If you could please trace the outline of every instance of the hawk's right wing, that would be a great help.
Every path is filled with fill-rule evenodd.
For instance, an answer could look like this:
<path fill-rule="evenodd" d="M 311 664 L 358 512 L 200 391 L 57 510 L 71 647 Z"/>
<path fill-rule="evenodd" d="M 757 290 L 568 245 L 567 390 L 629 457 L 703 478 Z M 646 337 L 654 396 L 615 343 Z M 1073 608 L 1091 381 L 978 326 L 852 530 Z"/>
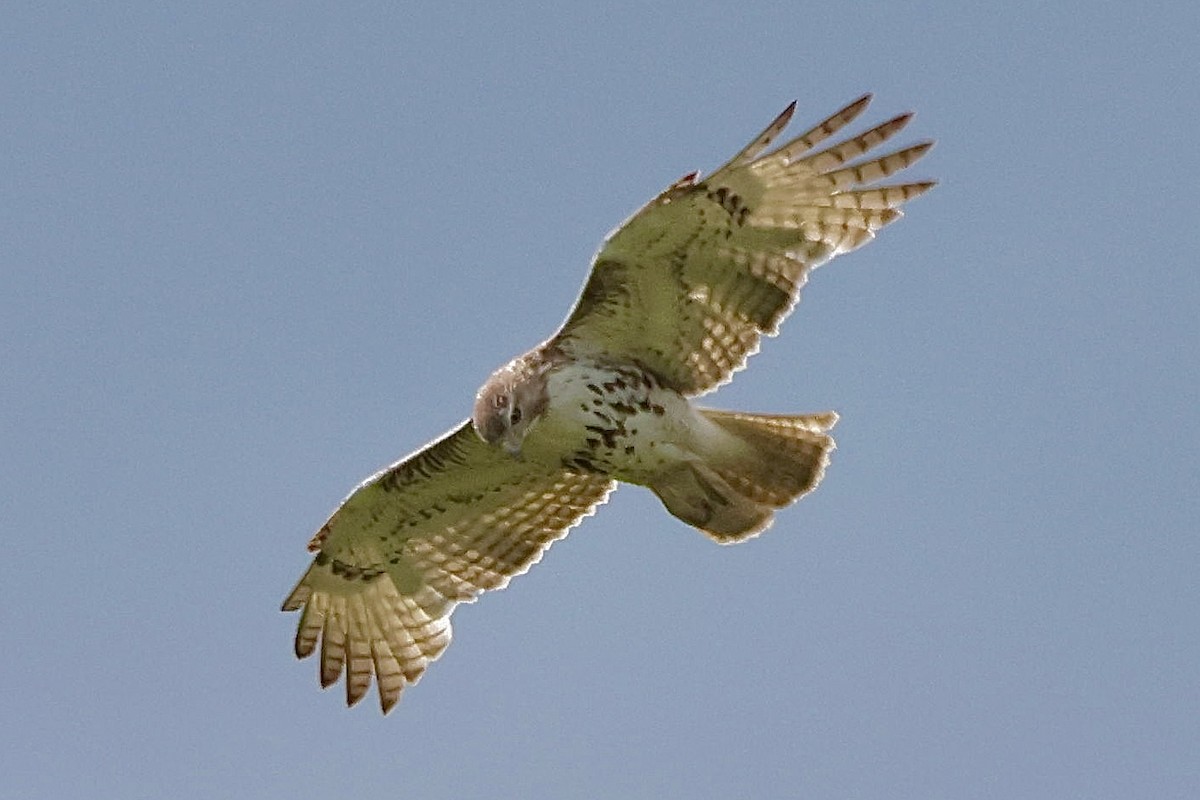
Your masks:
<path fill-rule="evenodd" d="M 540 559 L 544 550 L 607 498 L 615 483 L 609 478 L 561 470 L 551 471 L 515 459 L 480 440 L 469 420 L 448 434 L 365 481 L 343 502 L 308 545 L 318 555 L 282 606 L 284 611 L 302 610 L 295 642 L 297 657 L 311 656 L 320 640 L 320 682 L 326 688 L 346 672 L 348 705 L 361 700 L 375 676 L 383 712 L 391 710 L 405 687 L 414 683 L 451 640 L 450 614 L 457 603 L 472 600 L 485 590 L 501 588 Z"/>
<path fill-rule="evenodd" d="M 636 361 L 658 374 L 671 388 L 693 397 L 726 382 L 758 348 L 761 335 L 773 335 L 796 301 L 810 270 L 871 240 L 877 230 L 902 216 L 899 207 L 932 187 L 931 181 L 876 185 L 917 161 L 932 145 L 927 142 L 865 159 L 866 154 L 901 130 L 913 115 L 903 114 L 862 133 L 821 147 L 867 108 L 868 94 L 778 148 L 766 151 L 791 119 L 794 103 L 732 159 L 706 179 L 693 172 L 667 189 L 612 232 L 596 255 L 590 276 L 574 309 L 552 342 L 568 353 Z"/>

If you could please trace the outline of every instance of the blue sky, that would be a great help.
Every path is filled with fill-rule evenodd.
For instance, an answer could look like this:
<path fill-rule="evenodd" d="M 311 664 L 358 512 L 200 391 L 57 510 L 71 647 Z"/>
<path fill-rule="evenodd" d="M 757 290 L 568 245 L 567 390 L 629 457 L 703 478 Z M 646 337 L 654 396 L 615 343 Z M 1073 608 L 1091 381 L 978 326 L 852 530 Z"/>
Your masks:
<path fill-rule="evenodd" d="M 1183 798 L 1200 794 L 1200 523 L 1197 489 L 1200 276 L 1193 192 L 1200 173 L 1194 134 L 1200 16 L 1193 4 L 665 4 L 587 5 L 228 4 L 9 5 L 0 36 L 0 493 L 7 535 L 0 565 L 0 768 L 7 796 L 118 798 L 478 797 Z M 867 122 L 915 108 L 904 142 L 936 137 L 939 146 L 910 173 L 942 182 L 872 245 L 817 272 L 784 330 L 711 405 L 759 411 L 840 411 L 839 448 L 824 484 L 754 542 L 722 549 L 669 517 L 646 491 L 626 487 L 525 577 L 455 614 L 455 643 L 389 718 L 316 689 L 316 664 L 292 658 L 294 619 L 277 608 L 308 560 L 304 543 L 354 483 L 460 421 L 491 369 L 549 335 L 572 304 L 600 238 L 633 209 L 687 171 L 716 167 L 794 98 L 803 124 L 870 90 L 877 94 Z"/>

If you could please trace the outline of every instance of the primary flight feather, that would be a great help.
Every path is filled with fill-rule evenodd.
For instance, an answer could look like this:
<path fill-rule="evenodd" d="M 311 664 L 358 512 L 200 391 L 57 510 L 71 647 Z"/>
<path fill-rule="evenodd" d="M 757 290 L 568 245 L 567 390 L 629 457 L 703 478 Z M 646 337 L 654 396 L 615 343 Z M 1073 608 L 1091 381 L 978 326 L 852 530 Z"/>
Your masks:
<path fill-rule="evenodd" d="M 701 408 L 690 401 L 729 380 L 791 311 L 810 270 L 871 240 L 878 229 L 902 216 L 899 207 L 935 185 L 930 181 L 878 185 L 880 181 L 913 164 L 933 145 L 929 141 L 870 158 L 868 152 L 900 131 L 912 117 L 905 113 L 852 137 L 820 147 L 863 112 L 871 97 L 866 95 L 774 150 L 767 150 L 791 120 L 794 102 L 736 156 L 706 179 L 695 172 L 675 182 L 610 234 L 594 258 L 590 275 L 568 320 L 552 338 L 497 370 L 476 395 L 472 416 L 447 434 L 366 480 L 348 496 L 308 544 L 316 558 L 283 604 L 284 611 L 301 610 L 294 651 L 301 659 L 320 649 L 320 681 L 326 688 L 345 675 L 347 703 L 354 705 L 376 682 L 382 710 L 387 713 L 449 643 L 453 608 L 529 569 L 549 546 L 602 503 L 620 480 L 653 490 L 670 513 L 722 543 L 741 542 L 768 527 L 775 512 L 815 488 L 828 462 L 836 414 L 750 414 Z"/>

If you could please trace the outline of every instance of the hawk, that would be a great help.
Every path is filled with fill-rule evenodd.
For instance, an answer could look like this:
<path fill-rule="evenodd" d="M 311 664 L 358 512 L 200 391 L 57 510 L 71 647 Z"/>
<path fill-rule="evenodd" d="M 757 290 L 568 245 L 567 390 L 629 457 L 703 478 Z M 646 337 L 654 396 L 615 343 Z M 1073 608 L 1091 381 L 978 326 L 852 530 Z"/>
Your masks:
<path fill-rule="evenodd" d="M 902 216 L 899 207 L 935 185 L 930 181 L 881 185 L 877 182 L 917 162 L 933 145 L 928 141 L 867 159 L 864 155 L 903 129 L 913 115 L 905 113 L 852 137 L 818 148 L 863 112 L 871 97 L 865 95 L 797 137 L 768 152 L 793 115 L 794 102 L 730 161 L 706 179 L 693 172 L 671 185 L 608 235 L 595 257 L 580 297 L 557 334 L 494 372 L 478 392 L 469 420 L 365 481 L 346 498 L 308 544 L 315 559 L 283 604 L 283 611 L 301 610 L 294 652 L 303 659 L 320 647 L 319 682 L 326 688 L 345 676 L 347 705 L 360 701 L 374 681 L 385 714 L 451 641 L 450 612 L 529 569 L 550 545 L 602 504 L 619 481 L 649 487 L 671 514 L 721 543 L 741 542 L 770 526 L 774 513 L 812 490 L 822 478 L 832 449 L 836 414 L 759 414 L 712 410 L 691 401 L 728 381 L 791 311 L 811 269 L 867 243 L 879 229 Z"/>

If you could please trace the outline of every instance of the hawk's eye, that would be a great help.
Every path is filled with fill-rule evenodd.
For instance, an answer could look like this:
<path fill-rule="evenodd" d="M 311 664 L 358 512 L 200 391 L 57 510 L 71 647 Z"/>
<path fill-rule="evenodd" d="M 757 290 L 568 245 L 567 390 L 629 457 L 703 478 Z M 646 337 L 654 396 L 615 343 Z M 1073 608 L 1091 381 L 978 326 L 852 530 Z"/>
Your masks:
<path fill-rule="evenodd" d="M 506 395 L 502 394 L 493 395 L 493 405 L 498 409 L 506 407 L 508 403 L 508 399 Z"/>
<path fill-rule="evenodd" d="M 514 425 L 520 422 L 522 415 L 521 408 L 514 406 L 511 412 L 510 417 L 510 424 Z"/>

